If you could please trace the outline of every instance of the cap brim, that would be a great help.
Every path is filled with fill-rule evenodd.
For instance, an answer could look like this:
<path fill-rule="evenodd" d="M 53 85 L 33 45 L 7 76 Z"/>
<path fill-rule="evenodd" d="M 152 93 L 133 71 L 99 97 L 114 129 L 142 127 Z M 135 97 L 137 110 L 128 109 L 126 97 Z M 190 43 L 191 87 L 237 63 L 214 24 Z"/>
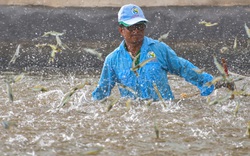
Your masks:
<path fill-rule="evenodd" d="M 139 22 L 148 22 L 148 20 L 144 18 L 138 17 L 136 18 L 130 19 L 130 20 L 118 22 L 120 23 L 127 27 L 128 26 L 134 25 L 135 24 Z"/>

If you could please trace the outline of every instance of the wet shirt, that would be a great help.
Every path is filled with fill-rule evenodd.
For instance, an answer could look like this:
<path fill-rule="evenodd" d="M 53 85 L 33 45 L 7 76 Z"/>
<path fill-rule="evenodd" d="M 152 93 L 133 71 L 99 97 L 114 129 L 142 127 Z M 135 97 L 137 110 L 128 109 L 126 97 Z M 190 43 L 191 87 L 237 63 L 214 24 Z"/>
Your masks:
<path fill-rule="evenodd" d="M 110 95 L 113 88 L 117 83 L 119 83 L 134 90 L 136 94 L 133 93 L 127 89 L 120 87 L 118 88 L 122 97 L 160 100 L 154 88 L 153 84 L 157 84 L 156 85 L 163 99 L 168 100 L 173 100 L 174 96 L 168 82 L 167 73 L 174 74 L 184 78 L 188 82 L 198 87 L 202 96 L 210 95 L 214 89 L 214 85 L 209 87 L 204 84 L 210 81 L 213 79 L 212 75 L 204 72 L 201 74 L 196 73 L 193 69 L 197 69 L 197 67 L 187 60 L 177 56 L 176 54 L 169 46 L 162 42 L 145 37 L 140 52 L 140 63 L 152 57 L 156 57 L 155 58 L 142 67 L 137 70 L 138 76 L 131 70 L 132 66 L 133 60 L 124 46 L 125 42 L 123 41 L 118 48 L 117 48 L 111 53 L 106 57 L 98 85 L 92 94 L 93 100 L 100 100 Z"/>

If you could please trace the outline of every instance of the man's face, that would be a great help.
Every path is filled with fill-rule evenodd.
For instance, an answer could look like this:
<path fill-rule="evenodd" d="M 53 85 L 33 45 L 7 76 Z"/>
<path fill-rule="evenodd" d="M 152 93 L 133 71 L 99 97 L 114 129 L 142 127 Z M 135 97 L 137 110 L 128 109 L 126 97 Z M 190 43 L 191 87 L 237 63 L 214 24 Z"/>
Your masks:
<path fill-rule="evenodd" d="M 143 23 L 139 23 L 128 27 L 119 27 L 119 31 L 120 33 L 124 38 L 127 43 L 133 44 L 137 44 L 142 42 L 144 37 L 144 31 L 146 27 L 147 26 Z"/>

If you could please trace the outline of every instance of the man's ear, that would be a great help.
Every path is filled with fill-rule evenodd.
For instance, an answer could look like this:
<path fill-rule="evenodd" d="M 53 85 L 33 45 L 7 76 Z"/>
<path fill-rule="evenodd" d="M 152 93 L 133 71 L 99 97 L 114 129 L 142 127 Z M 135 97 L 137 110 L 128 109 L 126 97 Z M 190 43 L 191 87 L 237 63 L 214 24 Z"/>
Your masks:
<path fill-rule="evenodd" d="M 119 33 L 122 35 L 123 28 L 119 26 L 118 29 Z"/>

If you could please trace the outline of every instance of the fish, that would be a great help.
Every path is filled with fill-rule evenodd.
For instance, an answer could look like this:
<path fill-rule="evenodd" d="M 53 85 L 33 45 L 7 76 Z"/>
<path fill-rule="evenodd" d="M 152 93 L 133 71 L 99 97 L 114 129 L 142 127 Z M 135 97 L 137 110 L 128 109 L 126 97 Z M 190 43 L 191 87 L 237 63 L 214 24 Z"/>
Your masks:
<path fill-rule="evenodd" d="M 38 48 L 42 48 L 48 45 L 46 44 L 48 43 L 39 44 L 41 43 L 34 45 Z"/>
<path fill-rule="evenodd" d="M 217 23 L 215 23 L 207 22 L 203 20 L 204 21 L 201 21 L 198 23 L 207 27 L 209 27 L 214 26 L 219 24 Z"/>
<path fill-rule="evenodd" d="M 77 90 L 82 89 L 85 85 L 90 84 L 90 83 L 86 81 L 82 84 L 79 84 L 70 89 L 70 91 L 64 95 L 64 96 L 61 103 L 56 107 L 61 107 L 65 105 L 67 102 L 68 104 L 68 102 L 72 96 Z"/>
<path fill-rule="evenodd" d="M 150 107 L 153 102 L 153 99 L 151 99 L 146 102 L 146 106 Z"/>
<path fill-rule="evenodd" d="M 214 63 L 216 66 L 216 67 L 219 71 L 224 79 L 226 79 L 227 74 L 226 74 L 224 69 L 222 65 L 218 62 L 216 57 L 217 56 L 213 55 Z"/>
<path fill-rule="evenodd" d="M 160 92 L 158 89 L 158 88 L 155 82 L 153 82 L 153 87 L 157 94 L 160 100 L 165 107 L 166 107 L 166 104 L 165 104 Z"/>
<path fill-rule="evenodd" d="M 72 91 L 73 90 L 70 91 L 64 95 L 64 96 L 61 102 L 57 107 L 58 109 L 58 107 L 62 107 L 69 102 L 69 101 L 71 97 L 75 92 L 74 90 Z"/>
<path fill-rule="evenodd" d="M 51 51 L 49 61 L 49 63 L 54 62 L 55 57 L 56 53 L 61 52 L 62 52 L 62 50 L 59 46 L 58 48 L 58 45 L 43 43 L 45 44 L 37 44 L 35 45 L 37 48 L 50 47 Z"/>
<path fill-rule="evenodd" d="M 163 99 L 161 95 L 155 82 L 153 82 L 153 85 L 154 89 L 156 92 L 160 100 L 163 101 Z"/>
<path fill-rule="evenodd" d="M 157 123 L 155 121 L 154 124 L 154 128 L 156 136 L 156 139 L 159 139 L 160 137 L 160 131 Z"/>
<path fill-rule="evenodd" d="M 37 85 L 33 87 L 32 90 L 34 91 L 38 91 L 45 92 L 49 90 L 43 86 L 39 85 Z"/>
<path fill-rule="evenodd" d="M 55 36 L 61 36 L 65 34 L 63 33 L 62 33 L 54 31 L 50 31 L 48 32 L 44 32 L 44 35 L 43 33 L 42 37 Z"/>
<path fill-rule="evenodd" d="M 24 78 L 24 73 L 22 73 L 20 74 L 15 77 L 14 76 L 13 83 L 16 83 L 20 81 Z"/>
<path fill-rule="evenodd" d="M 214 85 L 218 82 L 224 79 L 223 78 L 222 76 L 218 76 L 218 77 L 213 78 L 213 80 L 206 83 L 205 85 L 209 87 L 209 86 Z"/>
<path fill-rule="evenodd" d="M 231 98 L 231 94 L 226 95 L 225 97 L 221 97 L 210 102 L 209 101 L 209 105 L 213 105 L 218 104 L 230 99 Z"/>
<path fill-rule="evenodd" d="M 130 52 L 128 53 L 130 53 L 133 60 L 132 64 L 132 68 L 135 68 L 136 64 L 135 66 L 137 60 L 140 56 L 140 52 L 139 54 L 137 54 L 134 58 Z M 133 71 L 137 77 L 139 76 L 138 72 L 136 70 L 134 71 Z"/>
<path fill-rule="evenodd" d="M 166 34 L 161 35 L 158 39 L 158 41 L 162 41 L 168 38 L 169 34 L 171 31 L 170 29 Z"/>
<path fill-rule="evenodd" d="M 59 36 L 56 36 L 56 38 L 57 46 L 61 47 L 63 50 L 68 49 L 72 52 L 74 51 L 66 45 L 66 44 L 62 42 Z"/>
<path fill-rule="evenodd" d="M 58 46 L 62 47 L 62 49 L 66 50 L 65 49 L 64 46 L 62 44 L 62 42 L 59 36 L 56 36 L 57 47 Z"/>
<path fill-rule="evenodd" d="M 74 91 L 84 88 L 85 85 L 90 85 L 90 83 L 86 81 L 83 83 L 81 83 L 72 88 L 71 90 L 75 90 Z"/>
<path fill-rule="evenodd" d="M 102 146 L 98 147 L 94 147 L 83 152 L 83 155 L 97 155 L 102 151 L 104 150 L 104 147 L 100 147 Z"/>
<path fill-rule="evenodd" d="M 196 72 L 197 74 L 201 74 L 205 71 L 205 67 L 204 67 L 200 69 L 198 68 L 193 68 L 192 70 Z"/>
<path fill-rule="evenodd" d="M 248 38 L 250 38 L 250 30 L 246 23 L 245 22 L 244 27 Z"/>
<path fill-rule="evenodd" d="M 50 44 L 47 45 L 51 48 L 51 52 L 49 62 L 50 64 L 50 62 L 54 62 L 55 57 L 56 53 L 63 51 L 56 45 Z"/>
<path fill-rule="evenodd" d="M 250 139 L 250 120 L 247 125 L 247 129 L 245 135 L 249 137 Z"/>
<path fill-rule="evenodd" d="M 10 63 L 14 64 L 17 58 L 20 57 L 19 52 L 20 54 L 20 49 L 21 45 L 20 43 L 17 47 L 16 51 L 13 56 L 8 65 L 12 64 Z"/>
<path fill-rule="evenodd" d="M 115 99 L 114 98 L 110 104 L 109 104 L 107 108 L 107 112 L 109 112 L 118 101 L 120 99 L 116 98 Z"/>
<path fill-rule="evenodd" d="M 103 54 L 98 52 L 94 49 L 87 48 L 83 48 L 83 50 L 91 54 L 92 55 L 96 56 L 99 60 L 103 61 L 102 55 Z"/>
<path fill-rule="evenodd" d="M 189 94 L 185 93 L 182 93 L 180 94 L 182 98 L 189 98 L 200 94 L 200 92 L 196 92 L 196 93 Z"/>
<path fill-rule="evenodd" d="M 223 47 L 220 49 L 220 53 L 225 53 L 230 49 L 227 47 Z"/>
<path fill-rule="evenodd" d="M 249 77 L 235 73 L 234 73 L 230 71 L 228 71 L 228 74 L 235 76 L 239 76 L 243 78 L 249 78 Z"/>
<path fill-rule="evenodd" d="M 1 122 L 2 126 L 6 129 L 9 129 L 11 127 L 9 126 L 13 126 L 17 127 L 17 124 L 15 122 L 9 121 L 3 121 Z"/>
<path fill-rule="evenodd" d="M 242 90 L 238 91 L 235 90 L 231 93 L 234 95 L 239 96 L 237 95 L 246 96 L 250 96 L 250 93 L 245 92 L 247 91 Z"/>
<path fill-rule="evenodd" d="M 129 109 L 130 111 L 131 105 L 131 101 L 133 101 L 129 98 L 126 102 L 125 104 L 128 111 Z"/>
<path fill-rule="evenodd" d="M 131 52 L 128 52 L 132 59 L 133 61 L 135 58 L 132 54 Z M 140 54 L 140 53 L 139 52 L 139 54 Z"/>
<path fill-rule="evenodd" d="M 7 88 L 7 93 L 10 101 L 13 102 L 14 101 L 13 92 L 12 94 L 12 89 L 11 85 L 9 81 L 5 81 Z"/>
<path fill-rule="evenodd" d="M 238 117 L 237 116 L 239 109 L 240 106 L 238 102 L 234 110 L 234 117 Z"/>
<path fill-rule="evenodd" d="M 137 98 L 137 92 L 130 88 L 120 83 L 118 83 L 118 86 L 129 91 L 135 95 Z"/>
<path fill-rule="evenodd" d="M 234 40 L 233 49 L 236 49 L 237 47 L 237 35 Z"/>
<path fill-rule="evenodd" d="M 135 71 L 144 66 L 149 62 L 155 59 L 155 57 L 152 57 L 148 59 L 143 61 L 143 62 L 139 64 L 134 67 L 131 68 L 132 71 Z"/>

